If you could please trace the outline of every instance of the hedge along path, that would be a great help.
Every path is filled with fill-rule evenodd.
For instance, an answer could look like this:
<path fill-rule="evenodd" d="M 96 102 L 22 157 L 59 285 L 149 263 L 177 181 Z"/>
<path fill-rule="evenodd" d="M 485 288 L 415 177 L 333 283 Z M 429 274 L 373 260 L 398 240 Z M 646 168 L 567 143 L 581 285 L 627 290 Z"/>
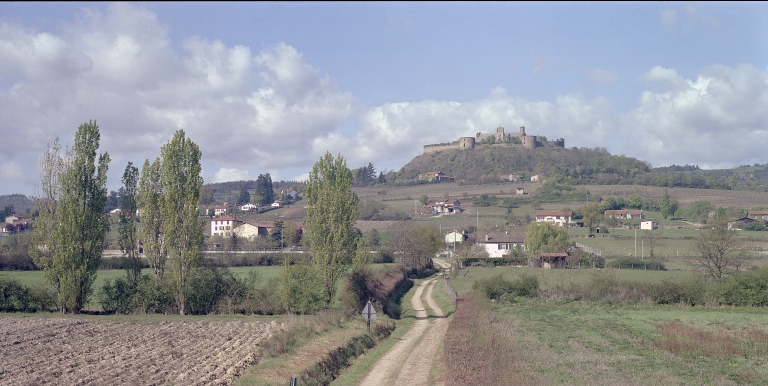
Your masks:
<path fill-rule="evenodd" d="M 392 349 L 379 360 L 365 378 L 361 381 L 360 385 L 427 385 L 429 381 L 429 372 L 439 345 L 444 337 L 447 330 L 448 322 L 439 306 L 434 301 L 432 297 L 432 291 L 438 279 L 434 278 L 419 284 L 411 300 L 411 304 L 416 313 L 416 320 L 411 328 Z M 421 299 L 425 290 L 427 303 L 436 317 L 431 322 Z"/>

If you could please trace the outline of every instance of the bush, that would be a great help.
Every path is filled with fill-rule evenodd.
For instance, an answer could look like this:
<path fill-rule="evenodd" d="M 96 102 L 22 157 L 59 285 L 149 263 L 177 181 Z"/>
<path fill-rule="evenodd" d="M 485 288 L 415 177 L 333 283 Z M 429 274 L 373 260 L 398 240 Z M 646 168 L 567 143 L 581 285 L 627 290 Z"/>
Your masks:
<path fill-rule="evenodd" d="M 9 271 L 17 270 L 24 271 L 38 270 L 38 267 L 34 263 L 32 259 L 28 253 L 0 253 L 0 270 Z"/>
<path fill-rule="evenodd" d="M 763 267 L 755 271 L 739 272 L 734 274 L 726 279 L 721 285 L 719 291 L 719 298 L 721 303 L 736 306 L 768 306 L 768 267 Z"/>
<path fill-rule="evenodd" d="M 654 270 L 667 271 L 662 261 L 654 259 L 642 259 L 634 257 L 628 257 L 624 258 L 620 258 L 615 260 L 610 263 L 610 266 L 614 268 L 625 269 Z"/>
<path fill-rule="evenodd" d="M 488 278 L 476 280 L 472 288 L 479 292 L 489 299 L 494 300 L 508 300 L 517 296 L 526 297 L 533 297 L 537 296 L 539 287 L 538 278 L 532 275 L 524 274 L 514 281 L 506 280 L 501 273 Z"/>
<path fill-rule="evenodd" d="M 24 312 L 47 311 L 56 308 L 56 293 L 51 289 L 44 286 L 40 286 L 28 287 L 24 285 L 16 278 L 5 276 L 0 276 L 0 311 L 5 312 Z"/>
<path fill-rule="evenodd" d="M 706 296 L 706 285 L 701 279 L 693 278 L 678 283 L 668 279 L 666 279 L 658 283 L 651 283 L 648 290 L 651 298 L 656 304 L 687 304 L 691 306 L 704 303 Z"/>
<path fill-rule="evenodd" d="M 209 267 L 203 267 L 194 270 L 190 280 L 190 284 L 187 295 L 187 307 L 191 315 L 204 315 L 213 313 L 218 311 L 218 307 L 225 299 L 230 300 L 229 305 L 233 299 L 241 300 L 245 295 L 245 286 L 235 278 L 231 271 L 225 268 Z"/>
<path fill-rule="evenodd" d="M 384 296 L 381 282 L 376 276 L 373 270 L 368 266 L 356 266 L 349 271 L 345 276 L 344 289 L 342 295 L 342 301 L 345 306 L 353 310 L 360 311 L 370 299 L 374 304 L 374 308 L 380 310 Z"/>
<path fill-rule="evenodd" d="M 287 259 L 283 266 L 283 270 L 281 274 L 281 284 L 280 288 L 283 307 L 289 312 L 300 314 L 308 314 L 325 308 L 325 299 L 321 285 L 316 273 L 312 266 L 306 263 L 291 265 Z"/>

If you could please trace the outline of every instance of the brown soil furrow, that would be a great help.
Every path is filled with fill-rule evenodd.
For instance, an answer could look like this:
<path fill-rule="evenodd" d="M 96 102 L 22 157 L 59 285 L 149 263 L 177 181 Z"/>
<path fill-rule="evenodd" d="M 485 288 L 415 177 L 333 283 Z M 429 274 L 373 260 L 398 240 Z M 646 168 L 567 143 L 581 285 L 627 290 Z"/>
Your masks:
<path fill-rule="evenodd" d="M 0 323 L 0 357 L 4 359 L 0 365 L 0 379 L 4 385 L 71 384 L 75 385 L 128 384 L 157 385 L 172 383 L 183 384 L 230 384 L 250 366 L 258 360 L 258 344 L 267 337 L 282 330 L 282 325 L 276 323 L 246 322 L 211 322 L 117 323 L 72 319 L 26 318 L 1 318 Z"/>

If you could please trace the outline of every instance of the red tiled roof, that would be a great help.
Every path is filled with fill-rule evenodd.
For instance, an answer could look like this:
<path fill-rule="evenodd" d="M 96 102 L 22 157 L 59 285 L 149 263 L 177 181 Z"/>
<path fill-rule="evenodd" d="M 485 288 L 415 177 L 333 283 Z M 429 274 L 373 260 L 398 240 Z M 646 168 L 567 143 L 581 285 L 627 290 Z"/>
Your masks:
<path fill-rule="evenodd" d="M 748 211 L 748 215 L 768 215 L 768 211 Z"/>

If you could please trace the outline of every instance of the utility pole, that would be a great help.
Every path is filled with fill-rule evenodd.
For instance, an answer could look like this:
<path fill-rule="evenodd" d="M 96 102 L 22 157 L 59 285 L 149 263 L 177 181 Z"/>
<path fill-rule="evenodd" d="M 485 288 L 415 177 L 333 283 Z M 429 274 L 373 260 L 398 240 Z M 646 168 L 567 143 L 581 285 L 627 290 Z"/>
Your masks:
<path fill-rule="evenodd" d="M 635 249 L 634 256 L 636 259 L 637 251 L 637 229 L 635 229 L 635 241 L 634 245 Z"/>

